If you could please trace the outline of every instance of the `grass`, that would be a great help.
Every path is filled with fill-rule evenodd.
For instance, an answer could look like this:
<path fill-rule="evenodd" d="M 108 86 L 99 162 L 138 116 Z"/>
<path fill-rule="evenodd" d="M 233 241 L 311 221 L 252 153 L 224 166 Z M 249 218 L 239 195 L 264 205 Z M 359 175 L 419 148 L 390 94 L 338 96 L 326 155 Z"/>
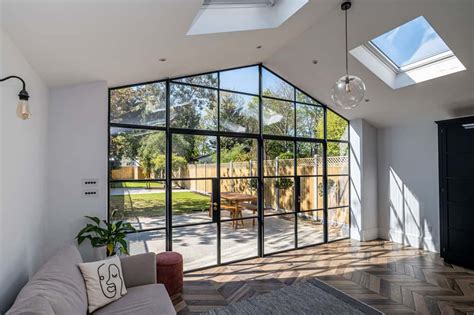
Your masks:
<path fill-rule="evenodd" d="M 110 197 L 110 202 L 111 210 L 117 210 L 115 215 L 117 219 L 121 219 L 121 220 L 136 216 L 149 217 L 156 217 L 165 216 L 165 193 L 159 193 L 155 194 L 136 194 L 113 196 Z M 173 192 L 172 197 L 172 204 L 173 214 L 188 214 L 197 211 L 208 211 L 210 204 L 210 198 L 211 197 L 192 192 Z"/>
<path fill-rule="evenodd" d="M 160 182 L 113 182 L 115 183 L 111 183 L 111 188 L 133 188 L 152 189 L 164 189 L 164 183 Z"/>

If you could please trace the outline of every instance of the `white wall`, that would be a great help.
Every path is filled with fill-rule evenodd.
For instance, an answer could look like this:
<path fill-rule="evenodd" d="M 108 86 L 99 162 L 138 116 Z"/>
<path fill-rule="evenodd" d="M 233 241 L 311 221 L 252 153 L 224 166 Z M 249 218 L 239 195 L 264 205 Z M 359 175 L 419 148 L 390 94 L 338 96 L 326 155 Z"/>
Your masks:
<path fill-rule="evenodd" d="M 84 215 L 96 216 L 105 219 L 107 215 L 106 203 L 107 197 L 107 132 L 108 118 L 107 114 L 108 94 L 106 82 L 102 81 L 85 84 L 50 89 L 51 102 L 49 107 L 48 150 L 48 220 L 47 229 L 52 232 L 47 234 L 48 253 L 51 253 L 65 243 L 74 241 L 74 237 L 85 224 Z M 95 197 L 83 197 L 83 189 L 82 180 L 90 178 L 98 179 L 99 196 Z M 81 246 L 81 252 L 86 260 L 91 258 L 90 246 Z"/>
<path fill-rule="evenodd" d="M 23 78 L 26 82 L 28 91 L 31 97 L 30 101 L 32 116 L 31 120 L 24 121 L 16 118 L 16 105 L 18 101 L 18 94 L 22 87 L 20 81 L 11 80 L 0 83 L 0 179 L 0 314 L 10 306 L 19 290 L 42 262 L 42 256 L 44 236 L 47 231 L 46 224 L 48 218 L 46 214 L 46 166 L 48 90 L 42 80 L 34 71 L 6 33 L 0 29 L 0 49 L 1 55 L 0 76 L 17 75 Z"/>
<path fill-rule="evenodd" d="M 436 123 L 427 121 L 413 125 L 409 125 L 380 129 L 377 134 L 378 140 L 378 167 L 379 223 L 380 237 L 400 243 L 433 251 L 439 251 L 439 217 L 437 128 Z"/>
<path fill-rule="evenodd" d="M 378 237 L 378 233 L 377 176 L 377 134 L 376 129 L 364 120 L 360 119 L 350 121 L 351 177 L 351 238 L 364 241 L 375 239 Z"/>

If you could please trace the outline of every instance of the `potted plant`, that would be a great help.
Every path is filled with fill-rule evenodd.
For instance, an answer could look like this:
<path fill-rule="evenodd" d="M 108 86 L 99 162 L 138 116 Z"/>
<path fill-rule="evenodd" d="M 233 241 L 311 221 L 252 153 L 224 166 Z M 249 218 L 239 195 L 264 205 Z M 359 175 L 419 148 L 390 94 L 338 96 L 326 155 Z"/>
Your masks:
<path fill-rule="evenodd" d="M 126 233 L 137 231 L 129 222 L 117 221 L 110 223 L 105 220 L 101 221 L 98 217 L 85 216 L 94 223 L 89 223 L 80 231 L 76 237 L 79 245 L 83 243 L 87 238 L 91 243 L 92 247 L 97 248 L 105 248 L 107 258 L 108 257 L 117 254 L 117 252 L 128 255 L 129 254 L 126 239 Z M 103 222 L 104 228 L 102 225 Z"/>

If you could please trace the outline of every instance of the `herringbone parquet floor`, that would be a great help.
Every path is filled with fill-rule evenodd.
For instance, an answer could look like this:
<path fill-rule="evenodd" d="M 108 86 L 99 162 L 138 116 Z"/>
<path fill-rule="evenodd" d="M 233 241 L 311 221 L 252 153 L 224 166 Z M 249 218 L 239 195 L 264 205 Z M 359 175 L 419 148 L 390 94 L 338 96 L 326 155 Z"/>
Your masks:
<path fill-rule="evenodd" d="M 338 242 L 269 256 L 186 274 L 183 295 L 172 297 L 178 314 L 192 314 L 224 306 L 230 303 L 275 290 L 312 277 L 316 277 L 358 299 L 388 314 L 474 314 L 474 271 L 444 263 L 438 254 L 428 252 L 386 241 L 359 242 L 352 240 L 344 240 Z"/>

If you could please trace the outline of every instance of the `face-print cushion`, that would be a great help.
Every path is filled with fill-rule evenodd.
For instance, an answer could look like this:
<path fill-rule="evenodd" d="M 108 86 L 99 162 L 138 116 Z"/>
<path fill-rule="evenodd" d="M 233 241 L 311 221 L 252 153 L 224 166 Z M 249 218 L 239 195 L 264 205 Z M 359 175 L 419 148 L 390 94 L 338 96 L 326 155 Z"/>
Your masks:
<path fill-rule="evenodd" d="M 116 256 L 101 261 L 78 264 L 85 281 L 87 292 L 89 313 L 91 313 L 97 309 L 119 299 L 127 293 L 121 267 L 120 259 Z"/>

